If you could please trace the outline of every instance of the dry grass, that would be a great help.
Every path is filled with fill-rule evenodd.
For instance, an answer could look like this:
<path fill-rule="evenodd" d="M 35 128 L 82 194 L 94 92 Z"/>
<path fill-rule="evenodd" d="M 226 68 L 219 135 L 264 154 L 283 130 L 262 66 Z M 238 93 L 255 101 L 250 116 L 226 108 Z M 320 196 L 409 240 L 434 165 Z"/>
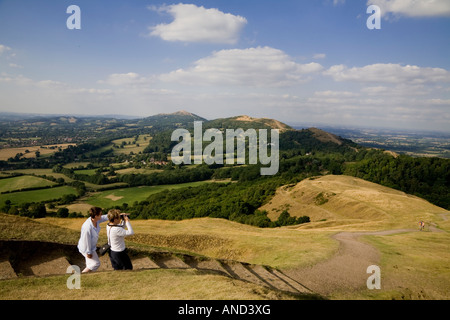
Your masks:
<path fill-rule="evenodd" d="M 202 273 L 192 269 L 180 270 L 157 269 L 134 272 L 100 272 L 81 276 L 81 288 L 77 290 L 68 290 L 67 285 L 68 276 L 56 276 L 41 278 L 34 277 L 0 281 L 0 299 L 17 300 L 23 299 L 38 300 L 126 300 L 130 299 L 137 300 L 208 300 L 213 299 L 224 300 L 272 300 L 281 299 L 286 300 L 293 299 L 291 295 L 285 294 L 258 286 L 254 284 L 237 280 L 222 276 Z"/>
<path fill-rule="evenodd" d="M 4 214 L 0 214 L 0 239 L 11 240 L 11 239 L 18 240 L 30 240 L 55 242 L 77 244 L 79 237 L 79 232 L 81 229 L 81 224 L 78 230 L 66 228 L 63 226 L 58 226 L 45 223 L 41 223 L 42 219 L 33 219 Z M 63 221 L 66 219 L 58 219 Z M 71 219 L 67 219 L 69 222 Z"/>
<path fill-rule="evenodd" d="M 365 290 L 349 293 L 341 293 L 334 297 L 340 299 L 397 299 L 415 300 L 422 299 L 431 300 L 450 299 L 450 232 L 415 232 L 413 233 L 405 233 L 386 236 L 367 236 L 366 241 L 380 250 L 381 254 L 381 290 Z"/>
<path fill-rule="evenodd" d="M 70 145 L 76 145 L 74 144 L 59 144 L 57 145 L 35 146 L 26 147 L 10 148 L 0 149 L 0 160 L 5 161 L 12 157 L 15 157 L 17 153 L 22 153 L 24 158 L 36 158 L 35 151 L 39 151 L 41 156 L 55 153 L 59 149 L 57 148 L 66 149 Z M 50 147 L 55 147 L 54 149 L 50 149 Z M 27 150 L 30 152 L 26 153 L 26 151 Z"/>
<path fill-rule="evenodd" d="M 329 238 L 332 232 L 318 232 L 314 230 L 304 230 L 300 231 L 288 228 L 264 229 L 241 224 L 221 219 L 201 218 L 180 221 L 146 220 L 133 220 L 132 225 L 136 236 L 127 239 L 129 244 L 147 245 L 167 249 L 173 249 L 220 259 L 228 259 L 257 264 L 268 265 L 279 268 L 291 268 L 308 265 L 324 259 L 334 253 L 338 246 L 337 242 Z M 85 219 L 68 219 L 46 218 L 39 220 L 44 223 L 79 231 Z M 106 232 L 103 226 L 100 235 L 101 239 L 106 238 Z"/>
<path fill-rule="evenodd" d="M 269 218 L 276 219 L 283 210 L 287 209 L 292 216 L 308 215 L 313 223 L 301 226 L 302 230 L 308 228 L 334 230 L 348 230 L 369 231 L 389 229 L 416 228 L 418 221 L 436 222 L 441 220 L 439 216 L 449 212 L 420 198 L 376 184 L 352 177 L 327 175 L 316 179 L 310 179 L 304 180 L 293 187 L 282 187 L 278 189 L 275 197 L 267 204 L 260 209 L 267 210 Z"/>

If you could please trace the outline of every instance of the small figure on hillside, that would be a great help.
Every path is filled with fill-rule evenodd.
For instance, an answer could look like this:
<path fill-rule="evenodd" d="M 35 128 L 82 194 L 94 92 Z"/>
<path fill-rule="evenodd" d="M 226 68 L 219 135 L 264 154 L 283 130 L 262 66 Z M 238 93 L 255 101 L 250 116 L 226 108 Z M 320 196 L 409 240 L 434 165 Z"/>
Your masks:
<path fill-rule="evenodd" d="M 425 223 L 423 220 L 419 222 L 419 230 L 422 231 L 423 231 L 425 227 Z"/>
<path fill-rule="evenodd" d="M 117 209 L 113 209 L 108 212 L 108 216 L 109 222 L 107 228 L 108 243 L 111 247 L 109 252 L 110 258 L 111 263 L 114 270 L 132 270 L 133 268 L 132 263 L 127 253 L 124 237 L 134 235 L 134 233 L 127 213 L 122 213 Z"/>
<path fill-rule="evenodd" d="M 89 211 L 89 217 L 82 225 L 80 238 L 78 244 L 78 249 L 81 254 L 85 257 L 86 261 L 86 267 L 81 273 L 85 273 L 97 270 L 100 266 L 100 261 L 96 250 L 100 229 L 100 223 L 108 221 L 107 215 L 102 215 L 102 209 L 98 207 L 92 207 Z"/>

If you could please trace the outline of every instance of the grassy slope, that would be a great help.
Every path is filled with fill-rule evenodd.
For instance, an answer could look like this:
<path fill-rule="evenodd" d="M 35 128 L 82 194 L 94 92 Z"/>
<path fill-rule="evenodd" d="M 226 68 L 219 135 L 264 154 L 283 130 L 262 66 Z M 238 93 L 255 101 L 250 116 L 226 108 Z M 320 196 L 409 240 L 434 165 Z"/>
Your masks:
<path fill-rule="evenodd" d="M 309 265 L 327 257 L 337 249 L 337 243 L 328 237 L 332 232 L 317 232 L 313 230 L 305 230 L 300 232 L 292 229 L 262 229 L 221 219 L 201 218 L 180 221 L 144 220 L 134 220 L 132 224 L 135 235 L 127 239 L 128 244 L 134 246 L 149 246 L 161 248 L 168 250 L 174 249 L 190 253 L 203 255 L 215 258 L 236 260 L 250 263 L 268 265 L 273 267 L 286 268 Z M 79 231 L 85 219 L 68 219 L 46 218 L 38 220 L 48 225 L 54 225 L 75 231 Z M 103 227 L 100 234 L 100 239 L 106 239 L 106 234 Z"/>
<path fill-rule="evenodd" d="M 159 269 L 134 272 L 121 273 L 119 278 L 115 272 L 107 272 L 85 275 L 81 278 L 81 290 L 68 290 L 66 286 L 67 276 L 35 277 L 21 277 L 14 279 L 0 281 L 0 299 L 142 299 L 236 299 L 249 300 L 272 299 L 294 299 L 291 295 L 278 292 L 249 283 L 218 275 L 208 274 L 192 270 L 166 270 Z M 79 237 L 79 230 L 85 219 L 55 219 L 49 218 L 34 220 L 22 217 L 0 214 L 0 239 L 38 240 L 72 244 L 76 244 Z M 101 241 L 105 240 L 104 228 L 102 228 Z M 149 245 L 137 244 L 142 247 L 152 249 Z M 132 247 L 134 242 L 128 242 Z M 110 281 L 113 276 L 114 281 Z"/>
<path fill-rule="evenodd" d="M 50 186 L 55 185 L 55 183 L 45 179 L 37 177 L 31 176 L 19 176 L 14 178 L 2 179 L 0 181 L 0 192 L 20 190 L 26 188 L 34 188 Z"/>
<path fill-rule="evenodd" d="M 166 190 L 173 189 L 188 187 L 193 187 L 201 185 L 208 182 L 204 181 L 195 182 L 172 185 L 144 186 L 128 188 L 109 190 L 94 194 L 85 200 L 84 202 L 94 206 L 98 206 L 103 208 L 107 208 L 112 207 L 116 205 L 122 205 L 123 203 L 127 203 L 131 205 L 136 201 L 144 201 L 151 194 L 159 192 Z"/>
<path fill-rule="evenodd" d="M 178 270 L 157 269 L 135 272 L 121 272 L 119 277 L 116 272 L 105 272 L 81 276 L 81 290 L 69 290 L 66 285 L 68 276 L 57 276 L 41 278 L 21 278 L 13 280 L 0 281 L 0 299 L 63 300 L 97 300 L 101 299 L 110 300 L 124 300 L 128 299 L 137 300 L 147 299 L 152 300 L 198 300 L 221 299 L 231 300 L 294 299 L 289 295 L 277 292 L 249 283 L 217 275 L 206 274 L 192 270 Z"/>
<path fill-rule="evenodd" d="M 414 196 L 353 177 L 331 175 L 311 180 L 305 180 L 294 186 L 280 188 L 271 202 L 262 208 L 268 211 L 271 218 L 276 219 L 283 209 L 287 209 L 291 215 L 299 216 L 306 215 L 311 217 L 312 223 L 298 227 L 299 231 L 312 230 L 321 231 L 372 231 L 398 229 L 409 229 L 413 231 L 391 235 L 365 236 L 362 240 L 376 247 L 381 253 L 382 290 L 363 290 L 356 292 L 341 292 L 333 297 L 340 299 L 450 299 L 450 268 L 450 212 Z M 426 222 L 425 232 L 416 232 L 420 219 Z"/>
<path fill-rule="evenodd" d="M 292 216 L 301 216 L 306 215 L 310 216 L 312 223 L 299 227 L 303 229 L 310 228 L 325 230 L 345 230 L 349 231 L 358 230 L 363 231 L 384 230 L 404 228 L 416 228 L 420 220 L 437 223 L 442 220 L 441 214 L 448 214 L 446 210 L 431 204 L 423 199 L 389 188 L 357 178 L 346 176 L 338 176 L 328 175 L 314 179 L 306 179 L 294 186 L 280 188 L 273 199 L 260 209 L 267 210 L 270 219 L 276 219 L 283 209 L 287 209 Z"/>
<path fill-rule="evenodd" d="M 405 233 L 387 236 L 375 236 L 367 237 L 366 241 L 379 249 L 382 254 L 380 266 L 381 270 L 382 290 L 360 292 L 352 297 L 372 299 L 450 299 L 450 232 L 415 232 L 413 233 Z"/>
<path fill-rule="evenodd" d="M 314 264 L 334 254 L 339 245 L 328 236 L 340 231 L 368 231 L 404 228 L 417 228 L 417 219 L 425 219 L 428 224 L 433 223 L 443 232 L 410 232 L 387 236 L 372 236 L 363 238 L 381 251 L 382 290 L 341 293 L 337 298 L 386 299 L 398 298 L 417 299 L 449 299 L 448 287 L 450 279 L 448 267 L 450 263 L 450 223 L 448 211 L 432 205 L 421 199 L 355 178 L 340 176 L 327 176 L 313 180 L 306 180 L 284 191 L 284 204 L 279 193 L 272 201 L 273 208 L 287 207 L 291 215 L 297 215 L 295 208 L 304 208 L 298 215 L 310 215 L 313 222 L 299 227 L 286 227 L 274 229 L 261 229 L 224 220 L 207 218 L 179 221 L 138 220 L 132 222 L 136 235 L 128 240 L 128 246 L 149 246 L 175 249 L 218 258 L 232 259 L 287 269 Z M 29 225 L 24 226 L 20 217 L 2 216 L 0 224 L 0 238 L 40 239 L 51 241 L 76 243 L 83 219 L 66 219 L 46 218 L 33 221 L 27 219 Z M 173 282 L 183 287 L 183 283 L 200 279 L 211 282 L 211 287 L 228 285 L 214 283 L 215 279 L 193 274 L 183 275 L 170 273 L 158 275 L 168 280 L 152 288 L 163 293 L 159 296 L 147 296 L 143 292 L 142 297 L 163 297 L 169 299 L 180 298 L 180 293 L 169 285 Z M 30 285 L 29 292 L 37 292 L 45 280 Z M 144 279 L 153 279 L 154 274 L 137 273 L 132 276 Z M 320 192 L 328 201 L 322 204 L 315 199 Z M 205 298 L 222 298 L 218 290 L 216 295 L 211 292 Z M 109 290 L 100 284 L 96 291 L 100 294 Z M 233 295 L 225 288 L 223 297 L 232 299 Z M 105 232 L 103 227 L 100 241 L 105 240 Z M 192 291 L 185 298 L 197 297 Z M 171 291 L 161 289 L 171 287 Z"/>
<path fill-rule="evenodd" d="M 13 205 L 17 205 L 26 202 L 40 202 L 49 200 L 58 199 L 67 194 L 76 194 L 75 188 L 67 186 L 61 186 L 48 189 L 44 189 L 12 193 L 2 194 L 0 196 L 0 205 L 4 204 L 6 200 L 10 200 Z"/>

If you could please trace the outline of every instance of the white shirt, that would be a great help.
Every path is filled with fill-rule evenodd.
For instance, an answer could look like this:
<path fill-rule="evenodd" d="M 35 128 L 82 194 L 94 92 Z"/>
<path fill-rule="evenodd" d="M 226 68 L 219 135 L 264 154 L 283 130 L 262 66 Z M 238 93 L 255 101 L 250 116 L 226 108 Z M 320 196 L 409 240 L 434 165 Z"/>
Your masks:
<path fill-rule="evenodd" d="M 101 219 L 97 223 L 97 227 L 94 226 L 90 217 L 83 223 L 81 230 L 81 235 L 78 244 L 78 248 L 80 253 L 91 254 L 96 251 L 96 247 L 98 240 L 100 229 L 100 223 L 108 221 L 107 214 L 101 216 Z"/>
<path fill-rule="evenodd" d="M 117 252 L 121 252 L 125 250 L 125 242 L 124 238 L 127 236 L 130 236 L 134 234 L 134 232 L 129 221 L 126 221 L 126 229 L 125 229 L 123 224 L 115 226 L 107 225 L 107 228 L 108 242 L 111 246 L 111 251 Z"/>

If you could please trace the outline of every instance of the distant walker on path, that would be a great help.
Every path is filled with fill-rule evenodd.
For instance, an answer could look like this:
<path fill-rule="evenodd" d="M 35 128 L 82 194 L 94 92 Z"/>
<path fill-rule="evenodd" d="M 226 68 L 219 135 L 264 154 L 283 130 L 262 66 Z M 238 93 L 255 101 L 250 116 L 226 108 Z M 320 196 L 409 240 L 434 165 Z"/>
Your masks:
<path fill-rule="evenodd" d="M 425 229 L 425 223 L 423 220 L 419 222 L 419 230 L 422 231 Z"/>

